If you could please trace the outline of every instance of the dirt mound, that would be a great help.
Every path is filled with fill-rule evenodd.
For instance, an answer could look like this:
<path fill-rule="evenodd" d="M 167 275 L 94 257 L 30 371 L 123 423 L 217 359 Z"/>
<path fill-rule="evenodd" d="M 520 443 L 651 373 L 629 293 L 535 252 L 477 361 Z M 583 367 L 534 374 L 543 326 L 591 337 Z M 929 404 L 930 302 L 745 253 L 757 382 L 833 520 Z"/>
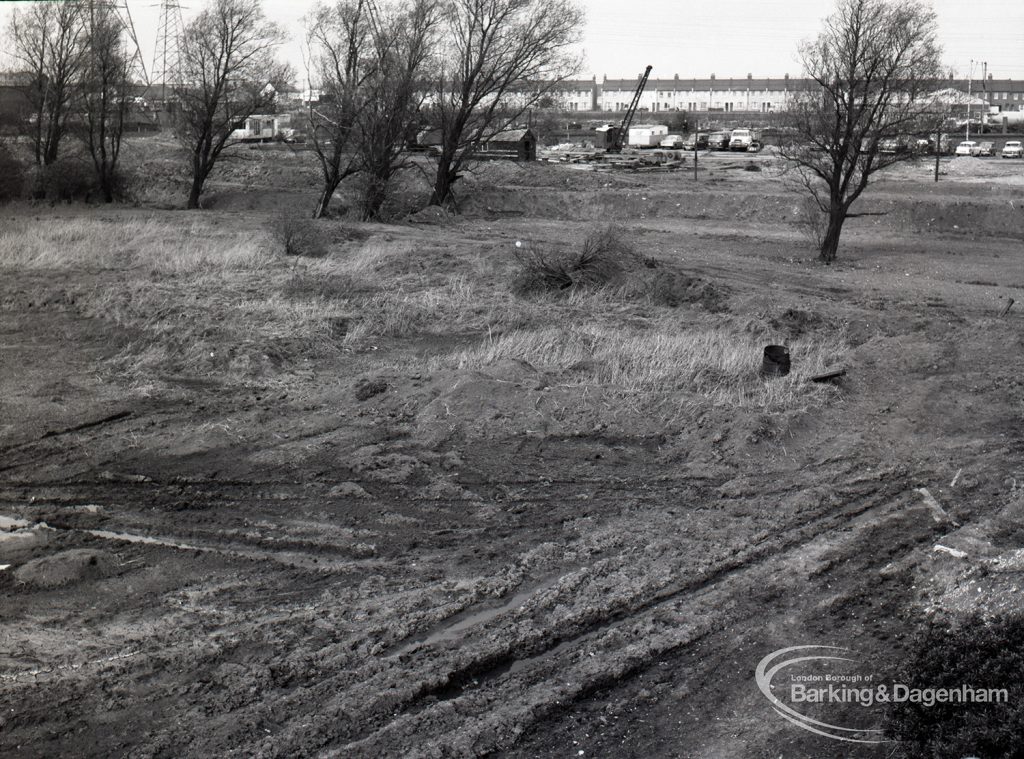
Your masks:
<path fill-rule="evenodd" d="M 14 574 L 16 581 L 38 587 L 54 587 L 89 580 L 93 580 L 108 576 L 113 572 L 113 560 L 106 552 L 87 549 L 72 549 L 32 560 L 18 568 Z"/>
<path fill-rule="evenodd" d="M 832 320 L 826 318 L 815 312 L 797 308 L 787 308 L 777 315 L 770 318 L 769 322 L 772 327 L 792 339 L 797 338 L 805 334 L 817 331 L 832 324 Z"/>

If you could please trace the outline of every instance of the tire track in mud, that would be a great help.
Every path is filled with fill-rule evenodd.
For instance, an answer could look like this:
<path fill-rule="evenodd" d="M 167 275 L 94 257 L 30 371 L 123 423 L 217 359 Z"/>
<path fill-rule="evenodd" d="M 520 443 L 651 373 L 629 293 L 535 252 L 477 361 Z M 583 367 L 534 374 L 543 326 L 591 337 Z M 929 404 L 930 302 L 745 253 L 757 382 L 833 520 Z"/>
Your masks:
<path fill-rule="evenodd" d="M 420 718 L 429 720 L 426 713 L 445 709 L 445 703 L 475 698 L 508 680 L 519 680 L 547 667 L 557 665 L 556 660 L 640 619 L 657 615 L 679 603 L 695 603 L 722 593 L 721 589 L 741 584 L 744 576 L 757 573 L 781 554 L 798 549 L 866 514 L 885 507 L 900 493 L 908 490 L 904 477 L 891 482 L 838 491 L 836 495 L 852 499 L 855 503 L 836 512 L 831 504 L 812 514 L 796 518 L 781 527 L 775 535 L 764 538 L 747 550 L 696 578 L 664 587 L 636 603 L 609 611 L 600 611 L 576 625 L 572 631 L 562 635 L 546 630 L 532 640 L 514 640 L 450 670 L 447 676 L 423 678 L 403 703 L 388 702 L 389 715 L 363 713 L 359 721 L 364 727 L 343 745 L 327 744 L 339 756 L 360 756 L 378 740 L 387 738 L 387 733 Z M 617 680 L 629 671 L 646 666 L 650 656 L 612 674 L 598 676 L 577 692 L 573 698 L 580 698 Z M 693 630 L 684 640 L 672 642 L 666 651 L 701 638 L 707 631 Z M 468 634 L 459 645 L 464 650 L 471 638 Z M 421 737 L 426 727 L 420 724 L 415 732 Z M 564 707 L 566 693 L 558 699 Z M 716 604 L 716 614 L 721 613 L 721 604 Z M 532 722 L 534 717 L 526 714 L 526 722 Z M 532 712 L 542 705 L 535 703 Z"/>
<path fill-rule="evenodd" d="M 375 743 L 384 731 L 400 721 L 425 719 L 433 723 L 435 713 L 446 705 L 479 698 L 511 682 L 518 683 L 536 676 L 536 672 L 557 665 L 559 660 L 609 632 L 627 628 L 636 619 L 665 612 L 679 602 L 722 586 L 736 571 L 770 558 L 792 542 L 798 541 L 851 517 L 849 508 L 839 515 L 829 515 L 835 504 L 826 502 L 824 507 L 810 514 L 806 512 L 784 523 L 775 533 L 797 530 L 793 535 L 766 536 L 752 549 L 692 581 L 665 587 L 617 609 L 600 609 L 567 631 L 543 629 L 538 636 L 482 652 L 461 665 L 437 668 L 450 655 L 450 651 L 437 651 L 437 644 L 470 647 L 488 621 L 500 618 L 521 594 L 537 595 L 566 575 L 564 571 L 548 579 L 540 578 L 537 589 L 521 588 L 497 606 L 497 613 L 488 614 L 487 604 L 463 609 L 475 623 L 458 626 L 468 619 L 461 611 L 444 623 L 412 634 L 425 637 L 424 642 L 413 641 L 409 650 L 396 649 L 408 659 L 410 654 L 431 652 L 430 656 L 414 661 L 413 671 L 394 671 L 409 661 L 396 663 L 373 680 L 376 687 L 365 693 L 358 674 L 351 671 L 352 657 L 344 657 L 342 662 L 333 661 L 340 653 L 330 655 L 315 681 L 304 675 L 296 694 L 298 715 L 320 715 L 322 704 L 336 702 L 339 689 L 347 691 L 346 702 L 358 705 L 359 719 L 352 720 L 350 713 L 340 713 L 326 723 L 288 735 L 274 734 L 284 740 L 283 746 L 320 749 L 364 741 Z M 223 519 L 230 516 L 235 504 L 252 500 L 255 490 L 268 488 L 267 482 L 232 481 L 228 489 L 219 481 L 203 481 L 202 485 L 216 495 L 215 513 L 210 514 L 210 524 L 198 529 L 212 538 L 218 525 L 223 526 Z M 685 495 L 679 495 L 681 481 L 650 482 L 640 494 L 635 483 L 622 482 L 611 488 L 617 492 L 630 491 L 652 507 L 670 497 L 707 497 L 706 483 L 681 489 Z M 560 494 L 552 485 L 579 486 L 580 480 L 539 477 L 508 479 L 526 489 L 515 498 L 547 503 L 557 503 Z M 644 666 L 644 659 L 604 673 L 587 672 L 576 698 L 615 681 L 627 669 Z M 533 714 L 523 715 L 522 724 L 530 724 L 541 715 L 560 708 L 553 701 L 544 680 L 534 687 Z M 874 476 L 862 482 L 849 481 L 846 486 L 832 489 L 839 498 L 867 498 L 879 488 Z M 332 483 L 317 483 L 313 489 L 293 483 L 280 483 L 294 500 L 316 499 Z M 118 493 L 161 492 L 158 483 L 117 483 Z M 730 501 L 739 504 L 752 493 L 755 482 L 742 477 L 738 489 L 731 489 Z M 82 490 L 98 493 L 105 487 L 109 496 L 110 483 L 84 482 Z M 852 466 L 846 462 L 826 475 L 849 478 Z M 197 533 L 196 524 L 182 531 L 180 522 L 169 534 Z M 787 487 L 765 492 L 778 497 L 797 488 Z M 396 686 L 395 677 L 411 682 L 412 690 Z M 320 553 L 319 543 L 303 548 L 298 540 L 299 550 Z M 165 526 L 170 526 L 177 517 L 167 512 Z M 278 702 L 282 696 L 271 690 L 270 703 Z M 695 640 L 704 634 L 695 628 L 688 633 Z M 553 518 L 559 522 L 567 511 L 553 512 Z M 315 660 L 321 648 L 301 658 Z M 155 529 L 149 513 L 147 532 Z M 421 729 L 426 736 L 434 730 L 428 726 Z M 816 528 L 815 519 L 829 522 Z M 566 703 L 564 693 L 554 700 Z M 449 540 L 454 544 L 459 538 L 455 534 Z M 300 728 L 304 720 L 296 718 L 295 722 Z M 674 638 L 671 645 L 684 645 Z M 363 729 L 356 731 L 350 729 L 354 724 Z M 220 538 L 220 548 L 228 548 Z M 359 756 L 361 749 L 348 755 Z M 449 635 L 450 627 L 459 628 Z M 387 659 L 403 658 L 395 654 Z M 874 508 L 870 502 L 863 509 Z M 472 617 L 483 612 L 485 617 Z"/>

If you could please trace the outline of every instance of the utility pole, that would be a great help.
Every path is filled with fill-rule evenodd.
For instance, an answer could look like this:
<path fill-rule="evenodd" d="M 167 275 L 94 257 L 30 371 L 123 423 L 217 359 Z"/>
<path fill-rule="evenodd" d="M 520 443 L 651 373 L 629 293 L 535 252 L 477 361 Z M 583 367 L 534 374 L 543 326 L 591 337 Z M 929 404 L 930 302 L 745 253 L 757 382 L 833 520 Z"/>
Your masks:
<path fill-rule="evenodd" d="M 972 58 L 970 62 L 968 86 L 967 115 L 966 125 L 965 140 L 970 140 L 970 126 L 971 104 L 971 96 L 974 62 Z"/>
<path fill-rule="evenodd" d="M 982 98 L 985 102 L 984 110 L 982 112 L 981 119 L 982 131 L 987 121 L 988 105 L 987 82 L 987 62 L 982 62 L 983 71 L 982 82 L 982 91 L 983 93 Z"/>
<path fill-rule="evenodd" d="M 700 126 L 699 117 L 696 120 L 696 129 L 694 132 L 694 180 L 698 180 L 698 149 Z"/>

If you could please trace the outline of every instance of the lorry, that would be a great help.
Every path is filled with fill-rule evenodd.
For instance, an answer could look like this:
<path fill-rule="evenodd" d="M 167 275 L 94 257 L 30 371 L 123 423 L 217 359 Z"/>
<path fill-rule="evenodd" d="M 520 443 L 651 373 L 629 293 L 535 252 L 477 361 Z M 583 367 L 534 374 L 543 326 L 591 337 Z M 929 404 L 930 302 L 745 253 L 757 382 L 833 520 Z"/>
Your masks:
<path fill-rule="evenodd" d="M 745 128 L 738 128 L 731 131 L 729 145 L 729 149 L 733 151 L 748 151 L 753 143 L 759 142 L 759 135 L 751 129 Z"/>

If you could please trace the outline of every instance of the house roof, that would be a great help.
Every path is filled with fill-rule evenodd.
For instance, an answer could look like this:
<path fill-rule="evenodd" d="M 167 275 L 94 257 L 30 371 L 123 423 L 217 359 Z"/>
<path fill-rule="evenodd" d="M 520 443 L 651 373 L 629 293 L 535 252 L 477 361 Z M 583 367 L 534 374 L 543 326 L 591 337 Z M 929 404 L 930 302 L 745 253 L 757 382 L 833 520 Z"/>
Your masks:
<path fill-rule="evenodd" d="M 533 138 L 535 136 L 530 129 L 524 128 L 501 131 L 491 136 L 486 141 L 493 142 L 518 142 L 528 135 Z"/>
<path fill-rule="evenodd" d="M 949 87 L 932 93 L 931 98 L 945 104 L 968 105 L 978 105 L 983 106 L 988 104 L 985 99 L 974 94 L 969 96 L 963 91 L 954 87 Z"/>
<path fill-rule="evenodd" d="M 25 87 L 31 85 L 35 80 L 35 76 L 32 72 L 22 71 L 14 71 L 8 72 L 0 71 L 0 86 L 11 87 Z"/>
<path fill-rule="evenodd" d="M 777 90 L 794 89 L 811 80 L 791 78 L 755 78 L 751 77 L 723 78 L 681 78 L 675 77 L 671 79 L 649 79 L 645 87 L 645 91 L 735 90 Z M 635 91 L 640 77 L 636 79 L 605 79 L 602 88 L 606 91 Z"/>

